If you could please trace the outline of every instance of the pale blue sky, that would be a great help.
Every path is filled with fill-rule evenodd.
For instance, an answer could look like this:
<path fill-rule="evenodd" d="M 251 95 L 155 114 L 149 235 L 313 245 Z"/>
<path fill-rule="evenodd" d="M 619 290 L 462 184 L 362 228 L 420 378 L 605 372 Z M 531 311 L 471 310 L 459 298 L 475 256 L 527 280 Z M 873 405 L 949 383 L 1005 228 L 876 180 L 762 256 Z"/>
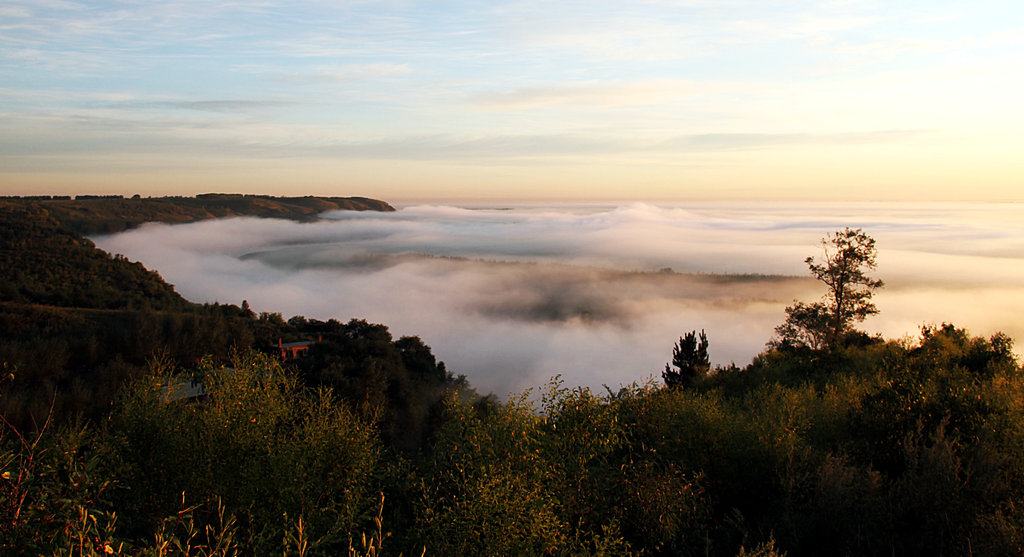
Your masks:
<path fill-rule="evenodd" d="M 0 8 L 0 190 L 4 193 L 141 193 L 145 195 L 230 191 L 257 193 L 367 195 L 389 199 L 490 198 L 686 199 L 690 198 L 965 199 L 1024 201 L 1024 3 L 1017 1 L 850 1 L 416 2 L 263 2 L 6 0 Z"/>

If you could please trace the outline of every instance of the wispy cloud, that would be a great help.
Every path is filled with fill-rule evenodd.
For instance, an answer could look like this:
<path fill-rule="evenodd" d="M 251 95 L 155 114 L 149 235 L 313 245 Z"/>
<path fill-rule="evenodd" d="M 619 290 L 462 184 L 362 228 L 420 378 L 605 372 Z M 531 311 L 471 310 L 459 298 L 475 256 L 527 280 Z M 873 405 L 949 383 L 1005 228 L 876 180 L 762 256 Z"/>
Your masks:
<path fill-rule="evenodd" d="M 268 109 L 284 107 L 294 103 L 286 101 L 265 100 L 228 99 L 222 100 L 190 100 L 168 101 L 158 101 L 126 103 L 111 106 L 123 108 L 140 108 L 167 109 L 223 113 L 250 113 L 263 111 Z"/>
<path fill-rule="evenodd" d="M 486 108 L 503 109 L 524 109 L 556 105 L 611 107 L 639 105 L 692 94 L 698 92 L 698 86 L 691 82 L 667 79 L 636 82 L 617 82 L 564 83 L 545 87 L 534 87 L 508 91 L 491 92 L 476 94 L 471 97 L 471 102 Z"/>
<path fill-rule="evenodd" d="M 303 83 L 339 83 L 353 81 L 371 80 L 409 74 L 413 71 L 408 64 L 388 63 L 376 63 L 372 64 L 358 64 L 333 67 L 329 66 L 320 66 L 312 67 L 300 72 L 291 72 L 281 69 L 270 71 L 277 79 L 288 82 Z"/>
<path fill-rule="evenodd" d="M 662 137 L 656 133 L 632 134 L 603 133 L 487 134 L 460 136 L 451 134 L 399 135 L 380 138 L 345 138 L 344 128 L 323 124 L 297 124 L 279 121 L 280 114 L 296 107 L 295 101 L 266 99 L 119 99 L 117 95 L 83 95 L 82 102 L 91 107 L 27 115 L 9 111 L 0 127 L 10 131 L 0 138 L 0 157 L 48 153 L 50 157 L 19 162 L 44 168 L 52 158 L 89 153 L 112 156 L 137 153 L 151 153 L 169 157 L 257 157 L 263 159 L 311 158 L 337 160 L 375 160 L 491 162 L 531 162 L 576 159 L 614 155 L 686 156 L 713 153 L 785 148 L 802 145 L 837 146 L 886 145 L 933 136 L 934 132 L 926 130 L 884 130 L 832 133 L 701 133 Z"/>
<path fill-rule="evenodd" d="M 788 148 L 787 161 L 810 156 L 810 146 L 891 145 L 894 160 L 917 161 L 923 129 L 963 139 L 934 154 L 923 166 L 977 164 L 976 151 L 1000 154 L 988 167 L 1015 168 L 1013 154 L 999 149 L 996 137 L 1016 137 L 1024 120 L 1014 63 L 1024 48 L 1020 5 L 984 0 L 952 15 L 920 0 L 895 5 L 876 2 L 637 1 L 632 3 L 516 0 L 496 3 L 334 2 L 323 0 L 241 2 L 8 0 L 0 9 L 0 80 L 4 85 L 4 153 L 32 154 L 51 163 L 78 154 L 140 156 L 149 152 L 178 157 L 181 167 L 197 168 L 220 153 L 226 158 L 313 157 L 319 162 L 401 160 L 441 165 L 457 162 L 579 160 L 599 169 L 633 154 L 736 153 Z M 489 177 L 474 170 L 451 178 L 466 188 Z M 984 190 L 992 196 L 1011 188 L 1013 175 Z M 844 169 L 864 166 L 852 153 L 837 160 Z M 759 161 L 737 156 L 729 166 L 754 167 Z M 691 175 L 680 173 L 657 181 L 690 183 Z M 781 166 L 769 177 L 776 184 L 790 179 Z M 45 171 L 46 165 L 16 160 L 11 165 Z M 634 193 L 635 184 L 622 184 L 623 192 Z M 952 176 L 939 187 L 955 188 Z"/>
<path fill-rule="evenodd" d="M 707 152 L 723 150 L 732 150 L 755 149 L 797 145 L 814 145 L 818 146 L 839 145 L 872 145 L 892 143 L 908 139 L 929 136 L 931 132 L 923 130 L 880 130 L 865 132 L 848 132 L 828 134 L 824 133 L 779 133 L 775 134 L 745 133 L 697 134 L 673 138 L 657 146 L 660 150 L 680 152 Z"/>
<path fill-rule="evenodd" d="M 732 31 L 733 40 L 741 39 L 746 42 L 775 41 L 779 40 L 832 41 L 837 34 L 866 28 L 879 24 L 887 19 L 883 16 L 858 16 L 847 13 L 835 14 L 809 13 L 796 13 L 782 17 L 757 20 L 738 20 L 727 25 Z"/>

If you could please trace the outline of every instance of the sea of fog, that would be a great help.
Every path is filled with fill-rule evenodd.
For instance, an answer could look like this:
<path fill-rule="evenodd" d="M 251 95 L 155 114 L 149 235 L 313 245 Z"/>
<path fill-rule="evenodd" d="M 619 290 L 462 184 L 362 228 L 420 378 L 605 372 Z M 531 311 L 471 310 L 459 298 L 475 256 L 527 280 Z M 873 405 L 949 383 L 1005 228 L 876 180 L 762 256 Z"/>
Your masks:
<path fill-rule="evenodd" d="M 253 309 L 325 320 L 359 318 L 388 325 L 395 336 L 419 335 L 454 372 L 466 375 L 477 390 L 503 395 L 543 384 L 557 374 L 567 383 L 601 389 L 659 377 L 678 337 L 691 330 L 706 330 L 713 364 L 746 364 L 763 348 L 793 300 L 816 300 L 824 291 L 808 274 L 804 258 L 820 254 L 823 235 L 845 227 L 861 228 L 878 241 L 877 276 L 887 281 L 875 298 L 881 313 L 862 323 L 862 329 L 892 338 L 917 337 L 922 325 L 951 322 L 984 337 L 1001 330 L 1024 344 L 1024 204 L 867 204 L 717 203 L 652 204 L 635 203 L 618 205 L 412 205 L 391 213 L 334 211 L 315 224 L 249 217 L 176 225 L 148 224 L 138 229 L 94 239 L 100 248 L 141 262 L 158 272 L 185 297 L 196 302 L 250 303 Z"/>

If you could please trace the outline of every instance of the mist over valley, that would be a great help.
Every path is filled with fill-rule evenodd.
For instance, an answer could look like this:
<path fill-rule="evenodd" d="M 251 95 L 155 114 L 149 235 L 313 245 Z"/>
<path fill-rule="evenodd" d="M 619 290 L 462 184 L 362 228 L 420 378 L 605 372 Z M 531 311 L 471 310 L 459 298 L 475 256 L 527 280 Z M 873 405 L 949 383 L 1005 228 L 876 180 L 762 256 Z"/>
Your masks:
<path fill-rule="evenodd" d="M 863 229 L 879 242 L 877 275 L 888 283 L 875 297 L 881 314 L 868 319 L 862 329 L 888 337 L 915 336 L 922 325 L 951 322 L 986 336 L 1000 330 L 1019 340 L 1024 334 L 1018 318 L 1024 308 L 1024 208 L 1018 205 L 705 203 L 661 205 L 635 203 L 626 205 L 405 206 L 393 213 L 339 211 L 325 214 L 315 223 L 253 218 L 233 218 L 179 225 L 148 224 L 131 231 L 94 238 L 100 248 L 138 260 L 158 272 L 190 301 L 240 304 L 244 298 L 255 310 L 345 321 L 354 317 L 387 324 L 397 335 L 419 335 L 454 372 L 466 375 L 478 390 L 502 395 L 541 385 L 559 373 L 567 384 L 600 388 L 657 378 L 679 336 L 693 329 L 707 331 L 713 364 L 745 364 L 762 349 L 794 299 L 818 299 L 821 286 L 808 276 L 804 258 L 819 254 L 822 235 L 847 226 Z"/>

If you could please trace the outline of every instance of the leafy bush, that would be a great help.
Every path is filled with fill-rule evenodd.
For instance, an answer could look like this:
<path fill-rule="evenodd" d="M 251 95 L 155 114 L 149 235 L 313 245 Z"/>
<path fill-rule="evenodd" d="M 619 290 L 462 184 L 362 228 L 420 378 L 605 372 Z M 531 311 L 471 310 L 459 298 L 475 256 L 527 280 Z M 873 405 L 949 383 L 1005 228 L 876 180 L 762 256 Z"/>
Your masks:
<path fill-rule="evenodd" d="M 131 526 L 141 533 L 152 528 L 145 518 L 169 516 L 178 511 L 183 503 L 203 505 L 203 522 L 216 522 L 210 514 L 220 503 L 237 521 L 238 543 L 249 552 L 266 553 L 279 550 L 287 535 L 301 523 L 309 548 L 326 552 L 347 546 L 349 537 L 360 530 L 373 504 L 373 472 L 380 455 L 374 430 L 325 390 L 314 392 L 301 389 L 294 377 L 285 374 L 277 362 L 254 353 L 237 358 L 232 368 L 202 368 L 197 372 L 209 394 L 203 403 L 166 402 L 163 386 L 170 377 L 142 382 L 127 394 L 113 421 L 119 471 L 125 487 L 118 502 L 138 522 Z"/>

